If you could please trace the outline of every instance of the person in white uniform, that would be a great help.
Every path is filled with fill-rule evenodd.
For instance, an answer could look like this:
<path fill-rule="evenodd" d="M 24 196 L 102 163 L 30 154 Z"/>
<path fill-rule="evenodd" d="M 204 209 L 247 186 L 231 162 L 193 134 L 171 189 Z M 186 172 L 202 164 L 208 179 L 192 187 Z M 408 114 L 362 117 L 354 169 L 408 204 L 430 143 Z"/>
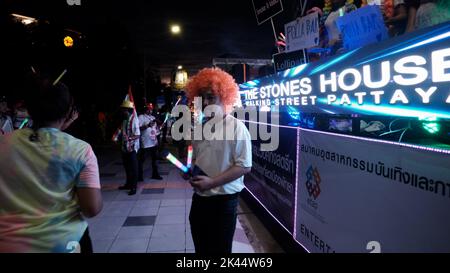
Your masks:
<path fill-rule="evenodd" d="M 138 155 L 138 181 L 144 181 L 143 172 L 143 166 L 146 159 L 149 155 L 151 156 L 152 172 L 152 179 L 162 180 L 162 177 L 159 175 L 157 163 L 157 148 L 158 142 L 157 138 L 158 130 L 156 123 L 155 117 L 151 114 L 152 108 L 152 104 L 147 104 L 144 110 L 145 112 L 139 116 L 139 125 L 141 134 L 140 137 L 140 147 Z"/>

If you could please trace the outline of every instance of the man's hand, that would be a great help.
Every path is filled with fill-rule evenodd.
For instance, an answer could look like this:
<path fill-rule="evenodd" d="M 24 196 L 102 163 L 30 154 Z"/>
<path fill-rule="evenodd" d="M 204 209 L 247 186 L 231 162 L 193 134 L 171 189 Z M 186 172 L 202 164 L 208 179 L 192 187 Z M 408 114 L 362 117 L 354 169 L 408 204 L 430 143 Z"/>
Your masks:
<path fill-rule="evenodd" d="M 189 180 L 190 178 L 190 177 L 189 173 L 181 172 L 180 173 L 181 177 L 185 180 Z"/>
<path fill-rule="evenodd" d="M 194 177 L 190 180 L 190 184 L 196 189 L 200 191 L 205 191 L 211 189 L 215 187 L 213 179 L 207 176 L 203 176 L 199 175 Z"/>

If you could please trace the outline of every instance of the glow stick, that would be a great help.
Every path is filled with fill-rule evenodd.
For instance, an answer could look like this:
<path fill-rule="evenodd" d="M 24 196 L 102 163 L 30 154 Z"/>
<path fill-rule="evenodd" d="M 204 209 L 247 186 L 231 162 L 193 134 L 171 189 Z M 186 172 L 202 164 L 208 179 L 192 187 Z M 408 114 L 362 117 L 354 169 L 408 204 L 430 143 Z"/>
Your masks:
<path fill-rule="evenodd" d="M 175 108 L 181 100 L 181 98 L 179 98 L 174 106 Z"/>
<path fill-rule="evenodd" d="M 193 149 L 192 145 L 189 145 L 188 148 L 187 163 L 187 168 L 190 169 L 192 164 Z"/>
<path fill-rule="evenodd" d="M 53 83 L 53 85 L 56 85 L 61 79 L 65 74 L 67 71 L 67 69 L 65 69 L 60 75 Z"/>
<path fill-rule="evenodd" d="M 121 129 L 117 129 L 112 138 L 113 141 L 116 142 L 118 141 L 118 137 L 121 132 Z"/>
<path fill-rule="evenodd" d="M 31 66 L 31 71 L 32 69 L 33 74 L 36 74 L 36 72 L 33 66 Z"/>
<path fill-rule="evenodd" d="M 168 119 L 169 115 L 169 113 L 166 113 L 165 119 L 163 123 L 164 125 Z"/>
<path fill-rule="evenodd" d="M 177 167 L 182 171 L 185 173 L 188 173 L 188 168 L 183 164 L 175 157 L 170 153 L 169 152 L 166 156 L 166 159 Z"/>
<path fill-rule="evenodd" d="M 19 129 L 22 129 L 24 126 L 29 120 L 28 118 L 25 118 L 19 127 Z"/>

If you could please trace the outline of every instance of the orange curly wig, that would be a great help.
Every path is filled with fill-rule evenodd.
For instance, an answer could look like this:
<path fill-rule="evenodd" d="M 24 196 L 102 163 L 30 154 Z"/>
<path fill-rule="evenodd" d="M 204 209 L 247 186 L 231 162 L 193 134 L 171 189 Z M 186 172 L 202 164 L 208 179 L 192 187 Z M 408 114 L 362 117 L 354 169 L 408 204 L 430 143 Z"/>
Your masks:
<path fill-rule="evenodd" d="M 211 90 L 213 94 L 219 97 L 224 106 L 230 106 L 236 101 L 238 93 L 239 88 L 234 79 L 231 75 L 224 71 L 219 68 L 205 68 L 200 71 L 188 81 L 186 88 L 186 94 L 190 102 L 191 102 L 205 90 Z"/>

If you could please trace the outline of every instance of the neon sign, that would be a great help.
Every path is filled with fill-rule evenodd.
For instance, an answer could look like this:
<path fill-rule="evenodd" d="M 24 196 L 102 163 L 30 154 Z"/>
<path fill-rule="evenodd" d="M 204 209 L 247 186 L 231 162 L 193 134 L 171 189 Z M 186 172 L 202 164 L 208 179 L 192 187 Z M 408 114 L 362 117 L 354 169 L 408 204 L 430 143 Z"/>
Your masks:
<path fill-rule="evenodd" d="M 274 105 L 298 108 L 301 112 L 310 113 L 326 113 L 347 114 L 352 113 L 396 115 L 396 111 L 385 111 L 386 108 L 399 109 L 398 113 L 409 113 L 401 116 L 415 116 L 422 117 L 432 112 L 438 118 L 450 118 L 450 25 L 446 23 L 431 28 L 385 41 L 372 46 L 356 49 L 331 59 L 315 63 L 305 64 L 295 67 L 268 77 L 245 83 L 240 85 L 241 97 L 245 106 L 270 106 Z"/>

